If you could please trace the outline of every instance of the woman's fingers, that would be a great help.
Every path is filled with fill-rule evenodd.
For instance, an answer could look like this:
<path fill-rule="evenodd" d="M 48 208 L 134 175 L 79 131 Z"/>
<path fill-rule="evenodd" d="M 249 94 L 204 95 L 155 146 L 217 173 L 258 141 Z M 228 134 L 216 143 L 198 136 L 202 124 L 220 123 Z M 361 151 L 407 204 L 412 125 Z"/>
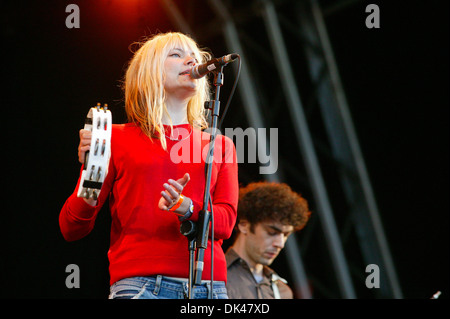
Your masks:
<path fill-rule="evenodd" d="M 92 132 L 88 130 L 82 129 L 79 132 L 80 141 L 84 141 L 90 143 L 91 138 L 92 136 Z"/>
<path fill-rule="evenodd" d="M 184 187 L 178 182 L 172 179 L 169 179 L 168 181 L 173 188 L 179 193 L 182 193 Z"/>
<path fill-rule="evenodd" d="M 178 182 L 181 186 L 185 187 L 188 182 L 189 182 L 190 178 L 190 177 L 189 173 L 185 173 L 185 174 L 181 179 L 177 180 L 177 184 Z"/>
<path fill-rule="evenodd" d="M 182 192 L 184 188 L 191 178 L 187 172 L 183 177 L 177 180 L 169 179 L 168 183 L 164 183 L 163 186 L 165 190 L 161 192 L 162 198 L 160 201 L 160 208 L 164 210 L 170 209 L 179 199 Z"/>
<path fill-rule="evenodd" d="M 163 193 L 166 193 L 164 192 L 165 191 L 161 192 L 162 198 L 161 196 L 160 200 L 158 204 L 158 207 L 162 210 L 168 210 L 170 205 L 168 203 L 167 199 L 165 198 Z"/>
<path fill-rule="evenodd" d="M 166 206 L 170 206 L 173 202 L 173 198 L 169 195 L 168 195 L 166 191 L 162 191 L 161 193 L 162 197 L 166 200 L 167 204 L 166 202 Z"/>
<path fill-rule="evenodd" d="M 163 185 L 167 192 L 171 195 L 173 199 L 177 199 L 180 194 L 180 192 L 177 192 L 174 187 L 173 187 L 170 185 L 166 183 L 163 184 L 165 185 Z"/>
<path fill-rule="evenodd" d="M 82 129 L 79 131 L 80 141 L 78 148 L 78 154 L 79 162 L 83 164 L 85 160 L 85 155 L 86 151 L 90 150 L 91 139 L 92 133 L 88 130 Z"/>

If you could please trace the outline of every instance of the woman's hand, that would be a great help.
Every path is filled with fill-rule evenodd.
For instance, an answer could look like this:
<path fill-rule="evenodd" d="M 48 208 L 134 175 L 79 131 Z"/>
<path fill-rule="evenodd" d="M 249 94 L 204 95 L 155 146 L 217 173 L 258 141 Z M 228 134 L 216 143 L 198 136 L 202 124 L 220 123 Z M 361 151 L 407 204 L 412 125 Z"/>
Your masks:
<path fill-rule="evenodd" d="M 82 129 L 79 131 L 80 141 L 78 148 L 78 158 L 80 163 L 84 165 L 86 151 L 90 150 L 90 148 L 92 132 L 88 130 Z"/>
<path fill-rule="evenodd" d="M 168 183 L 164 183 L 163 186 L 165 190 L 161 192 L 162 197 L 160 198 L 158 206 L 161 210 L 168 210 L 172 207 L 177 203 L 184 188 L 191 178 L 187 172 L 182 178 L 177 180 L 169 179 Z M 184 215 L 188 211 L 191 200 L 190 198 L 184 196 L 184 200 L 176 210 L 172 211 L 178 215 Z"/>
<path fill-rule="evenodd" d="M 78 148 L 78 158 L 80 163 L 84 165 L 85 159 L 85 155 L 88 150 L 90 150 L 90 148 L 92 132 L 88 130 L 82 129 L 79 132 L 80 142 Z M 97 205 L 97 201 L 92 198 L 87 199 L 83 198 L 85 202 L 91 206 L 95 206 Z"/>

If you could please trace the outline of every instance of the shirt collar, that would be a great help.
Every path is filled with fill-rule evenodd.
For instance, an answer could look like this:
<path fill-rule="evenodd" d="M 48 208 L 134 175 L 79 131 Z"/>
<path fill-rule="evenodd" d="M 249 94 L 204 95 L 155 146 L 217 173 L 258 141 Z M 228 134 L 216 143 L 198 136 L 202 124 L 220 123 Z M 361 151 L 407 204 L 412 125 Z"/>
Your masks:
<path fill-rule="evenodd" d="M 241 259 L 237 253 L 231 247 L 227 250 L 226 255 L 227 268 L 228 268 L 237 261 L 238 261 Z"/>
<path fill-rule="evenodd" d="M 287 281 L 283 278 L 278 275 L 274 270 L 267 266 L 263 266 L 263 273 L 265 277 L 272 281 L 276 281 L 279 280 L 285 283 L 287 283 Z M 235 250 L 233 250 L 231 246 L 227 251 L 226 253 L 226 257 L 227 267 L 228 268 L 232 265 L 237 262 L 241 262 L 239 261 L 242 260 Z"/>

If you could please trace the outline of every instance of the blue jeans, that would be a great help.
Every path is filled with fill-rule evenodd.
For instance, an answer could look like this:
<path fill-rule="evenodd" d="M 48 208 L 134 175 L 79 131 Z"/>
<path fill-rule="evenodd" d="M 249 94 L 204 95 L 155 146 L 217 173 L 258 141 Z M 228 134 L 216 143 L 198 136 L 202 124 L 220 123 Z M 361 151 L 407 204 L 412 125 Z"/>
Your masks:
<path fill-rule="evenodd" d="M 109 299 L 184 299 L 188 298 L 188 282 L 158 275 L 154 277 L 133 277 L 120 280 L 114 283 L 110 288 L 110 292 Z M 206 281 L 200 285 L 193 286 L 192 293 L 192 299 L 207 299 L 211 288 L 210 281 Z M 214 281 L 213 288 L 213 299 L 228 299 L 225 283 L 221 281 Z"/>

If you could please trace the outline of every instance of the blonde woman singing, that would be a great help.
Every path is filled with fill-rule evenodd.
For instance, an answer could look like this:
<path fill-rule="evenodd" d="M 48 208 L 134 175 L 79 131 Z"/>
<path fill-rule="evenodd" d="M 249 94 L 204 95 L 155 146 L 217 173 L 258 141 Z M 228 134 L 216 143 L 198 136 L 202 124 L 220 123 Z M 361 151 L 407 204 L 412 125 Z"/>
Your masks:
<path fill-rule="evenodd" d="M 141 45 L 130 62 L 124 79 L 125 107 L 129 123 L 112 126 L 111 155 L 108 172 L 97 200 L 77 197 L 76 189 L 62 207 L 59 218 L 61 232 L 68 242 L 83 238 L 93 229 L 97 214 L 108 198 L 112 220 L 109 252 L 110 298 L 164 298 L 177 299 L 186 298 L 188 291 L 189 255 L 187 239 L 180 232 L 180 223 L 187 219 L 197 221 L 203 203 L 205 176 L 205 151 L 209 142 L 209 134 L 203 131 L 207 126 L 203 104 L 209 97 L 209 85 L 206 78 L 192 79 L 188 71 L 197 63 L 204 63 L 211 55 L 200 48 L 193 39 L 179 32 L 157 34 Z M 214 244 L 209 240 L 204 256 L 204 270 L 211 269 L 210 249 L 214 249 L 214 273 L 213 298 L 227 298 L 225 283 L 227 278 L 225 257 L 221 246 L 224 239 L 229 238 L 236 220 L 238 195 L 238 179 L 236 154 L 233 141 L 219 134 L 216 139 L 210 190 L 214 214 Z M 80 142 L 78 148 L 79 161 L 83 164 L 85 154 L 90 148 L 91 132 L 80 129 Z M 210 271 L 203 271 L 203 283 L 193 288 L 193 298 L 207 298 L 209 291 Z"/>

